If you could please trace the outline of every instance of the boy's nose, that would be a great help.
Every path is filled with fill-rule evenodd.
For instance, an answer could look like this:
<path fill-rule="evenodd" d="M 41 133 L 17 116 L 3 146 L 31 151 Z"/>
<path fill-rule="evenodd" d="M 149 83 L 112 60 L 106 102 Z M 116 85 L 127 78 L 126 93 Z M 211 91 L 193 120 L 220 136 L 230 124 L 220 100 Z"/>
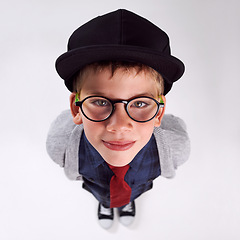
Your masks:
<path fill-rule="evenodd" d="M 118 103 L 116 104 L 115 105 L 115 110 L 112 115 L 107 121 L 107 130 L 111 132 L 126 132 L 131 130 L 133 126 L 132 127 L 132 122 L 133 120 L 128 116 L 123 103 Z"/>

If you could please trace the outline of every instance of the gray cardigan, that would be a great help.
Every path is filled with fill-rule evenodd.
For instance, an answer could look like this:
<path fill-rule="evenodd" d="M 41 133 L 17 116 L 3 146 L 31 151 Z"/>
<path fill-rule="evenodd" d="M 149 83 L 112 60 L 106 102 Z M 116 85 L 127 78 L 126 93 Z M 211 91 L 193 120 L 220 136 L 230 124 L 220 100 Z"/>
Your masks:
<path fill-rule="evenodd" d="M 72 180 L 81 180 L 82 178 L 78 171 L 78 154 L 81 135 L 83 130 L 83 126 L 74 124 L 70 110 L 66 110 L 61 113 L 51 125 L 47 138 L 46 147 L 47 147 L 47 151 L 52 160 L 63 167 L 68 178 Z M 160 127 L 155 128 L 153 133 L 155 137 L 159 154 L 161 170 L 161 176 L 168 178 L 171 178 L 175 176 L 175 171 L 179 165 L 183 164 L 188 159 L 190 152 L 190 143 L 185 124 L 181 119 L 172 115 L 165 114 Z"/>

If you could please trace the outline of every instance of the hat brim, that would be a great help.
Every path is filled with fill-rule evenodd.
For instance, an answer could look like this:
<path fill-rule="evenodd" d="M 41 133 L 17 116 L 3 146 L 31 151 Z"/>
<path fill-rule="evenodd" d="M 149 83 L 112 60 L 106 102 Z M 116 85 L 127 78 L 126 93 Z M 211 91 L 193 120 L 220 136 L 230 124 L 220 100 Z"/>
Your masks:
<path fill-rule="evenodd" d="M 82 68 L 86 65 L 89 64 L 100 61 L 128 61 L 140 63 L 144 64 L 152 68 L 161 74 L 164 79 L 164 94 L 166 95 L 170 90 L 172 86 L 173 82 L 177 81 L 183 74 L 185 69 L 183 64 L 180 60 L 175 57 L 171 55 L 165 55 L 162 53 L 150 50 L 145 48 L 132 46 L 120 45 L 100 45 L 96 46 L 93 46 L 78 48 L 67 52 L 61 55 L 56 61 L 56 69 L 61 78 L 65 79 L 65 84 L 70 91 L 73 92 L 72 83 L 72 77 Z"/>

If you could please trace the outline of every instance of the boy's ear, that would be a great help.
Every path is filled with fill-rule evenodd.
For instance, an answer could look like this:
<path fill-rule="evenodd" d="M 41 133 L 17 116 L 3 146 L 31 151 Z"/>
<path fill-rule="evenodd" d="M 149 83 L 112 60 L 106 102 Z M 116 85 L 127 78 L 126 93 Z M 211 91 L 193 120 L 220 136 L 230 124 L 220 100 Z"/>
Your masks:
<path fill-rule="evenodd" d="M 82 124 L 82 118 L 81 114 L 79 110 L 79 107 L 75 105 L 75 98 L 76 94 L 74 93 L 73 92 L 70 96 L 70 107 L 73 118 L 73 122 L 78 125 Z"/>
<path fill-rule="evenodd" d="M 162 124 L 161 123 L 162 119 L 165 112 L 166 103 L 166 99 L 164 95 L 161 95 L 162 99 L 164 102 L 164 106 L 162 109 L 161 107 L 156 117 L 155 118 L 155 125 L 153 126 L 158 127 Z"/>

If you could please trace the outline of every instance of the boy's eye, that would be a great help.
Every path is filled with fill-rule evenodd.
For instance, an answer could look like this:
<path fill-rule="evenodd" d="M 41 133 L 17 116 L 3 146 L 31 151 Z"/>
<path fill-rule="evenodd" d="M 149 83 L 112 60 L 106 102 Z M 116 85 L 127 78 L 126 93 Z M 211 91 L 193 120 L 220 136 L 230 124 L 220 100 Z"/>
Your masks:
<path fill-rule="evenodd" d="M 101 107 L 105 106 L 109 106 L 109 102 L 107 100 L 99 99 L 95 99 L 97 100 L 93 100 L 92 103 L 93 104 Z"/>
<path fill-rule="evenodd" d="M 133 103 L 132 106 L 132 107 L 141 108 L 146 107 L 148 104 L 142 101 L 137 101 Z"/>

